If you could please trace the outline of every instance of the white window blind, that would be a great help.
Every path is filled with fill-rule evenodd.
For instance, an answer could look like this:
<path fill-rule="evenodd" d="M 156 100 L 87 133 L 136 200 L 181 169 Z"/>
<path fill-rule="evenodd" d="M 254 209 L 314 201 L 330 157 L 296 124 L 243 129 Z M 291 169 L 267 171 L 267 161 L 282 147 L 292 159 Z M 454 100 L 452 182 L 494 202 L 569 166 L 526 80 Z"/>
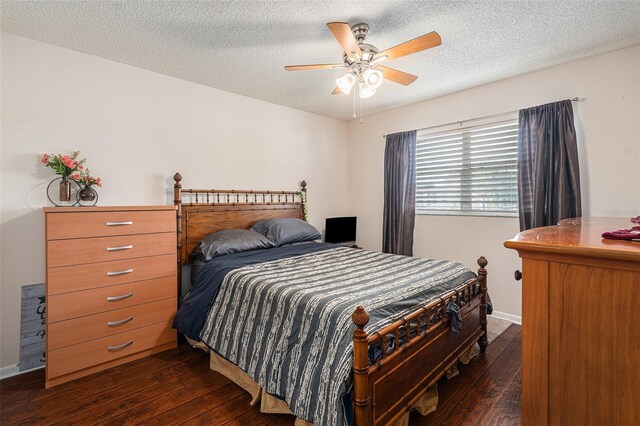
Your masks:
<path fill-rule="evenodd" d="M 506 120 L 501 121 L 436 133 L 430 132 L 426 129 L 418 132 L 417 138 L 416 177 L 416 213 L 431 214 L 485 215 L 496 216 L 517 216 L 517 146 L 518 124 L 517 118 Z"/>

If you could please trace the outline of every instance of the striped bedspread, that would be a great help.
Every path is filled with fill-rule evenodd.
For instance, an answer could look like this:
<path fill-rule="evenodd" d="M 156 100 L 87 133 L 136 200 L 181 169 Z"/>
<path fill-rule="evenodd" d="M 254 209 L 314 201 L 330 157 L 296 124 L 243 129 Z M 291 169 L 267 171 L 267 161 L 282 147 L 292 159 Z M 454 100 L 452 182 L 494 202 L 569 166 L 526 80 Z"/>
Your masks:
<path fill-rule="evenodd" d="M 315 253 L 243 267 L 227 273 L 209 312 L 201 337 L 212 349 L 244 370 L 268 392 L 285 400 L 296 416 L 318 425 L 341 425 L 345 423 L 342 396 L 350 390 L 353 351 L 351 315 L 358 304 L 364 306 L 371 317 L 366 331 L 377 329 L 405 315 L 418 306 L 476 276 L 467 267 L 455 262 L 421 259 L 341 247 Z"/>

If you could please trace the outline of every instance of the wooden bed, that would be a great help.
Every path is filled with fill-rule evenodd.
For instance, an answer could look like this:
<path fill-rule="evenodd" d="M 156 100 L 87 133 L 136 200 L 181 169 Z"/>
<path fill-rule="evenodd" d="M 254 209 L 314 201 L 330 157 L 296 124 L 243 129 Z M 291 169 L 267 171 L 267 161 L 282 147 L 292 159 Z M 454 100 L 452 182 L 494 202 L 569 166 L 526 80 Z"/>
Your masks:
<path fill-rule="evenodd" d="M 351 317 L 356 327 L 353 334 L 354 355 L 353 366 L 354 382 L 353 397 L 355 426 L 392 424 L 402 418 L 430 387 L 435 384 L 477 341 L 483 354 L 487 345 L 487 260 L 481 256 L 478 260 L 478 277 L 471 280 L 381 329 L 368 333 L 364 329 L 369 320 L 366 307 L 358 306 Z M 180 268 L 189 262 L 189 254 L 204 236 L 225 229 L 248 229 L 259 220 L 280 217 L 306 218 L 306 184 L 303 180 L 298 191 L 182 189 L 182 175 L 176 173 L 174 177 L 174 202 L 177 207 L 177 231 L 178 277 L 181 277 Z M 460 310 L 464 325 L 459 333 L 452 332 L 446 310 L 449 300 L 466 300 Z M 390 353 L 383 351 L 382 358 L 371 366 L 368 360 L 369 346 L 382 343 L 384 348 L 389 339 L 395 339 L 394 351 Z"/>

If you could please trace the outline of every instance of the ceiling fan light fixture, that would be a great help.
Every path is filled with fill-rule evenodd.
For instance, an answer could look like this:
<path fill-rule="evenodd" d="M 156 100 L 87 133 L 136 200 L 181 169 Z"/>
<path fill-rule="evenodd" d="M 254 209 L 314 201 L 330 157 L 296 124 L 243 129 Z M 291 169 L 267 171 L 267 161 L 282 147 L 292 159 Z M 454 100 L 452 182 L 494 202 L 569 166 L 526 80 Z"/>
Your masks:
<path fill-rule="evenodd" d="M 383 74 L 381 71 L 373 69 L 367 69 L 363 74 L 363 80 L 367 85 L 369 87 L 375 90 L 382 84 L 383 80 Z"/>
<path fill-rule="evenodd" d="M 349 73 L 335 80 L 337 85 L 344 94 L 349 94 L 356 81 L 355 76 L 351 73 Z"/>
<path fill-rule="evenodd" d="M 365 99 L 370 97 L 374 95 L 376 91 L 376 89 L 370 86 L 365 82 L 361 82 L 360 84 L 359 82 L 359 94 L 360 98 Z"/>
<path fill-rule="evenodd" d="M 396 59 L 442 45 L 442 40 L 439 34 L 434 31 L 381 51 L 375 46 L 365 42 L 369 31 L 369 25 L 362 23 L 351 25 L 345 22 L 328 22 L 327 26 L 342 49 L 342 63 L 336 64 L 325 64 L 291 65 L 285 66 L 286 71 L 316 70 L 325 69 L 346 68 L 349 74 L 336 79 L 337 87 L 332 91 L 332 95 L 343 94 L 349 94 L 353 89 L 355 106 L 355 94 L 358 90 L 361 99 L 371 97 L 384 80 L 391 81 L 406 86 L 415 82 L 418 77 L 414 75 L 381 65 L 382 62 Z M 354 89 L 356 82 L 359 86 Z"/>

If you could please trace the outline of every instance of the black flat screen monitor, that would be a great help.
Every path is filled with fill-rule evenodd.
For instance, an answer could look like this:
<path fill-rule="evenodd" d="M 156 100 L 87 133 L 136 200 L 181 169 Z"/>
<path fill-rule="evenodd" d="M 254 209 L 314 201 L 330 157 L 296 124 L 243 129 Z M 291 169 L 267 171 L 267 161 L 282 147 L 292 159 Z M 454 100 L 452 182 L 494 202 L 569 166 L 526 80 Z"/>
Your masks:
<path fill-rule="evenodd" d="M 356 235 L 357 217 L 335 217 L 333 218 L 327 218 L 325 225 L 325 242 L 333 243 L 352 242 L 356 242 Z"/>

